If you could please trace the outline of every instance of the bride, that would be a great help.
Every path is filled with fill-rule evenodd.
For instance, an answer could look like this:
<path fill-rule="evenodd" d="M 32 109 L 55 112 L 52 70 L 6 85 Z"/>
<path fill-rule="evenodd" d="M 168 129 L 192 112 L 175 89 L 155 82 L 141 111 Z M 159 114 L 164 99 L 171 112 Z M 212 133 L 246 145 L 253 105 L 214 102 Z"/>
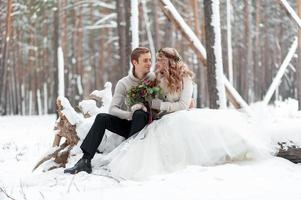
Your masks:
<path fill-rule="evenodd" d="M 133 179 L 138 180 L 145 179 L 151 176 L 175 171 L 183 168 L 188 165 L 196 165 L 207 166 L 220 164 L 236 160 L 248 159 L 257 150 L 247 137 L 250 129 L 244 115 L 236 111 L 204 109 L 190 109 L 193 88 L 192 81 L 193 74 L 181 59 L 175 48 L 163 48 L 158 51 L 157 57 L 156 74 L 160 85 L 163 90 L 163 95 L 161 99 L 153 99 L 151 107 L 169 114 L 165 115 L 160 119 L 154 121 L 146 127 L 136 136 L 126 141 L 109 154 L 107 158 L 110 162 L 105 167 L 113 176 L 128 179 Z M 233 123 L 237 122 L 241 124 Z"/>

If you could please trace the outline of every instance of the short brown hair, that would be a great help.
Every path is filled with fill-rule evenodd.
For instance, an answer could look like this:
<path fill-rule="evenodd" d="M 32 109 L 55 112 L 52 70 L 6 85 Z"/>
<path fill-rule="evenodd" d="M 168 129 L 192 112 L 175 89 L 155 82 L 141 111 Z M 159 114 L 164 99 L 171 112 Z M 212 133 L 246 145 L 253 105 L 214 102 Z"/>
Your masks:
<path fill-rule="evenodd" d="M 133 63 L 132 61 L 135 60 L 138 62 L 138 58 L 139 58 L 141 54 L 149 53 L 151 51 L 147 48 L 143 47 L 138 47 L 134 49 L 131 54 L 131 63 L 133 64 Z"/>

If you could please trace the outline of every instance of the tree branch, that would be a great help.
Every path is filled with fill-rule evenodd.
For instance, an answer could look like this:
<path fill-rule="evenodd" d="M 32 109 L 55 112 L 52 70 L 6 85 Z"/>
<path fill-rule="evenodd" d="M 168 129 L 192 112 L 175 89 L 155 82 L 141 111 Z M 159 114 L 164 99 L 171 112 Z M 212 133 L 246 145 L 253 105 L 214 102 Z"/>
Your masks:
<path fill-rule="evenodd" d="M 12 200 L 17 200 L 8 195 L 6 191 L 0 186 L 0 194 L 1 192 L 5 194 L 6 197 Z"/>

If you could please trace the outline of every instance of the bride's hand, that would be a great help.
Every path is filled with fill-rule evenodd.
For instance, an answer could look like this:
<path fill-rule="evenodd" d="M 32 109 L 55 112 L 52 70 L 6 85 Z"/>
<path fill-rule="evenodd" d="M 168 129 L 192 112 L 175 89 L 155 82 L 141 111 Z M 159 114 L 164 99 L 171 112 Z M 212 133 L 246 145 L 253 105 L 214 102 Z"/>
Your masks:
<path fill-rule="evenodd" d="M 154 99 L 153 99 L 151 104 L 151 108 L 156 110 L 160 110 L 162 100 L 161 100 L 157 98 L 156 98 Z"/>

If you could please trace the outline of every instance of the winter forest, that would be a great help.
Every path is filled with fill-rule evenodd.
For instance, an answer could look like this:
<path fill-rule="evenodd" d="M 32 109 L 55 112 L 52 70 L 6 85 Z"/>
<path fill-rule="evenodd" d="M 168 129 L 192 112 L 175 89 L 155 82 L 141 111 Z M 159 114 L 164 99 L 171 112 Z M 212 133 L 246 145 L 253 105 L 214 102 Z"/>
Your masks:
<path fill-rule="evenodd" d="M 301 200 L 301 166 L 301 0 L 79 0 L 0 0 L 0 200 L 41 200 L 122 199 L 141 200 L 165 199 L 180 200 L 186 199 L 237 200 Z M 138 46 L 141 52 L 132 60 L 131 55 Z"/>
<path fill-rule="evenodd" d="M 154 1 L 142 0 L 136 3 L 138 15 L 135 22 L 132 18 L 133 6 L 129 0 L 107 1 L 81 1 L 69 0 L 25 1 L 1 0 L 0 5 L 0 53 L 0 111 L 1 115 L 10 115 L 14 114 L 29 115 L 55 113 L 55 101 L 58 94 L 58 47 L 62 48 L 64 68 L 65 95 L 74 106 L 94 90 L 103 88 L 105 81 L 111 81 L 114 87 L 118 79 L 127 74 L 130 67 L 129 54 L 135 43 L 133 35 L 137 37 L 138 45 L 150 48 L 154 56 L 157 49 L 167 46 L 176 47 L 187 64 L 196 73 L 195 80 L 198 86 L 198 94 L 197 103 L 198 107 L 209 107 L 207 72 L 206 64 L 177 23 L 164 9 L 164 1 Z M 263 100 L 271 84 L 298 35 L 300 26 L 284 5 L 286 1 L 274 0 L 257 1 L 243 0 L 225 0 L 220 2 L 220 22 L 223 71 L 232 85 L 248 104 Z M 293 53 L 269 103 L 290 98 L 300 99 L 301 79 L 300 70 L 298 70 L 300 41 Z M 200 0 L 174 0 L 172 4 L 203 45 L 206 45 L 204 3 Z M 288 3 L 296 14 L 301 13 L 301 2 L 289 0 Z M 137 23 L 137 33 L 133 32 L 132 22 Z"/>

